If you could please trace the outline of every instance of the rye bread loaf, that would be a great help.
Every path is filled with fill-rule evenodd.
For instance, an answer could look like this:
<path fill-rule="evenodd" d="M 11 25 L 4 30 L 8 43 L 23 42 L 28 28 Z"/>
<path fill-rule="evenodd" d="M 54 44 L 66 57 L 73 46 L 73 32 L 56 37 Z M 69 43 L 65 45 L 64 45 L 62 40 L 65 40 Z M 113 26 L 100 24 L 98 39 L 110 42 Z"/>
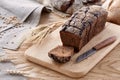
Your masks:
<path fill-rule="evenodd" d="M 89 42 L 92 38 L 103 30 L 106 22 L 107 17 L 107 13 L 108 14 L 106 10 L 99 6 L 95 6 L 96 5 L 92 6 L 87 6 L 80 9 L 72 15 L 70 19 L 64 24 L 62 30 L 61 29 L 60 34 L 61 40 L 64 46 L 67 46 L 74 47 L 74 50 L 77 51 L 78 51 Z"/>
<path fill-rule="evenodd" d="M 51 0 L 51 3 L 54 8 L 65 13 L 72 14 L 79 9 L 84 6 L 89 5 L 96 5 L 94 4 L 99 5 L 101 5 L 101 3 L 102 5 L 101 0 Z"/>

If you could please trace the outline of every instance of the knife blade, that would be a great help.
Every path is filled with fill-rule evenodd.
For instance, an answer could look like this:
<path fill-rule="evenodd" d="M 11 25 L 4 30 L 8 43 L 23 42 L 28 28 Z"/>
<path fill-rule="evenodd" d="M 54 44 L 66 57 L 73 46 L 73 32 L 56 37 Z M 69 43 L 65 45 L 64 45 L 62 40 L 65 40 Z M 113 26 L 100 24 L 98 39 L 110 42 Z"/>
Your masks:
<path fill-rule="evenodd" d="M 89 50 L 82 54 L 77 57 L 76 61 L 77 63 L 82 61 L 92 55 L 96 53 L 95 52 L 111 44 L 116 41 L 117 37 L 116 39 L 116 36 L 114 36 L 107 38 L 107 39 L 99 43 L 93 47 Z"/>

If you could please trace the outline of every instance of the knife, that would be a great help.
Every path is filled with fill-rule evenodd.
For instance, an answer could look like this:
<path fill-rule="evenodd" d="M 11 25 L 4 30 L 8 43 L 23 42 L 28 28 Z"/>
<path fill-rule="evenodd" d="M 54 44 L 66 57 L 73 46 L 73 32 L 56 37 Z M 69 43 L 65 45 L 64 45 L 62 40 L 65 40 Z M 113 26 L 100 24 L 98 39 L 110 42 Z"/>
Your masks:
<path fill-rule="evenodd" d="M 111 44 L 116 41 L 117 37 L 116 39 L 116 36 L 111 36 L 113 37 L 110 37 L 103 41 L 99 43 L 93 47 L 92 48 L 81 55 L 77 57 L 76 61 L 77 63 L 87 58 L 92 55 L 97 51 Z"/>

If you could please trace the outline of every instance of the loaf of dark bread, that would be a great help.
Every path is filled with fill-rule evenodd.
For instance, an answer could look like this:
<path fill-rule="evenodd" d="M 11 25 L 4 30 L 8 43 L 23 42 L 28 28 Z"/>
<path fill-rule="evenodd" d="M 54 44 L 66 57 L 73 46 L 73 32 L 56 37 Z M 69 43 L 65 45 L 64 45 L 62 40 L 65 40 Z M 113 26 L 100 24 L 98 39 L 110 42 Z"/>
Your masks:
<path fill-rule="evenodd" d="M 70 14 L 72 14 L 79 9 L 84 6 L 89 5 L 96 5 L 94 4 L 99 5 L 101 5 L 101 3 L 102 5 L 101 0 L 51 0 L 51 3 L 54 8 L 60 11 Z"/>
<path fill-rule="evenodd" d="M 60 32 L 61 42 L 62 40 L 63 45 L 67 46 L 74 47 L 75 51 L 78 51 L 89 42 L 92 38 L 103 30 L 106 22 L 107 17 L 107 13 L 108 14 L 106 10 L 99 6 L 95 6 L 95 5 L 93 6 L 87 6 L 80 9 L 72 15 L 70 19 L 63 25 L 63 29 Z"/>

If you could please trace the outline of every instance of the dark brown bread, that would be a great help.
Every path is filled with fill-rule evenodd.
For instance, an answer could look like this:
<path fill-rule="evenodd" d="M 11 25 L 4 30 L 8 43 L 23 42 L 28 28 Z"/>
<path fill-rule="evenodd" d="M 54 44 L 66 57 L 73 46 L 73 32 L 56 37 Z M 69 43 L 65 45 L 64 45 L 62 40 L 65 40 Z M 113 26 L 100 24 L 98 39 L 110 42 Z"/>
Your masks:
<path fill-rule="evenodd" d="M 51 0 L 51 3 L 54 8 L 60 11 L 65 12 L 66 12 L 69 7 L 71 7 L 74 1 L 75 0 Z"/>
<path fill-rule="evenodd" d="M 57 47 L 48 52 L 48 56 L 54 60 L 55 61 L 59 63 L 64 63 L 69 61 L 74 53 L 74 48 L 65 46 L 57 46 Z"/>
<path fill-rule="evenodd" d="M 95 5 L 93 6 L 87 6 L 80 9 L 72 15 L 70 19 L 63 25 L 63 29 L 60 32 L 61 42 L 62 40 L 63 45 L 67 46 L 74 47 L 75 51 L 79 51 L 82 47 L 88 43 L 92 38 L 103 30 L 106 22 L 107 14 L 108 14 L 107 11 L 99 6 L 95 6 Z"/>
<path fill-rule="evenodd" d="M 94 4 L 99 5 L 101 5 L 101 3 L 102 5 L 101 0 L 51 0 L 51 3 L 54 8 L 60 11 L 70 14 L 72 14 L 79 9 L 84 6 L 89 5 L 96 5 Z"/>

